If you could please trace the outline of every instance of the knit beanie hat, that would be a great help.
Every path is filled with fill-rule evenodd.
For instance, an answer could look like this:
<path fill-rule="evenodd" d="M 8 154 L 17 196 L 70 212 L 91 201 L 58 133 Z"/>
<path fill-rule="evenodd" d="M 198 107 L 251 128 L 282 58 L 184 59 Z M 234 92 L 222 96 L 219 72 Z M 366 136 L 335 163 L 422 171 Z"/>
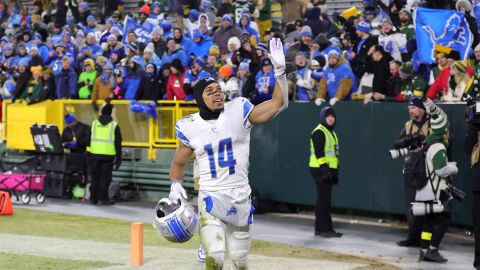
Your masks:
<path fill-rule="evenodd" d="M 67 114 L 67 116 L 66 114 L 64 118 L 66 123 L 66 124 L 70 124 L 75 121 L 76 121 L 76 117 L 72 114 Z"/>
<path fill-rule="evenodd" d="M 402 8 L 399 13 L 403 13 L 405 14 L 411 18 L 412 16 L 411 11 L 407 8 Z"/>
<path fill-rule="evenodd" d="M 425 111 L 426 111 L 426 109 L 421 98 L 417 97 L 412 97 L 414 98 L 411 98 L 408 104 L 408 106 L 414 106 L 419 108 Z"/>
<path fill-rule="evenodd" d="M 209 55 L 214 55 L 219 56 L 220 54 L 220 50 L 218 46 L 216 45 L 212 45 L 209 50 Z"/>
<path fill-rule="evenodd" d="M 268 52 L 267 46 L 266 44 L 262 42 L 263 43 L 259 43 L 256 47 L 256 50 L 260 50 L 264 52 Z"/>
<path fill-rule="evenodd" d="M 448 121 L 440 114 L 432 114 L 431 118 L 430 119 L 430 125 L 433 133 L 440 134 L 446 133 L 445 132 L 448 127 Z"/>
<path fill-rule="evenodd" d="M 84 67 L 86 67 L 88 65 L 92 67 L 93 69 L 94 65 L 94 61 L 91 59 L 86 59 L 84 62 Z"/>
<path fill-rule="evenodd" d="M 403 63 L 400 69 L 400 74 L 406 77 L 411 76 L 413 72 L 413 68 L 411 63 L 409 62 Z"/>
<path fill-rule="evenodd" d="M 229 25 L 233 25 L 233 21 L 231 17 L 229 16 L 231 15 L 226 14 L 224 15 L 223 15 L 222 19 L 222 23 L 223 21 L 227 21 L 231 24 Z"/>
<path fill-rule="evenodd" d="M 467 64 L 465 61 L 456 61 L 454 64 L 455 69 L 459 72 L 461 73 L 465 73 L 466 72 Z"/>
<path fill-rule="evenodd" d="M 304 26 L 303 26 L 300 32 L 300 36 L 303 37 L 301 36 L 306 36 L 313 37 L 313 34 L 311 29 L 310 26 L 306 26 L 308 25 Z"/>
<path fill-rule="evenodd" d="M 393 25 L 393 23 L 390 17 L 389 16 L 385 16 L 382 21 L 382 23 L 386 23 L 392 25 Z"/>
<path fill-rule="evenodd" d="M 218 72 L 223 75 L 223 76 L 228 78 L 228 77 L 232 76 L 232 70 L 231 66 L 227 65 L 225 65 L 221 67 Z"/>
<path fill-rule="evenodd" d="M 356 27 L 356 30 L 366 33 L 370 33 L 371 32 L 371 28 L 369 23 L 365 21 L 362 21 L 358 23 Z"/>

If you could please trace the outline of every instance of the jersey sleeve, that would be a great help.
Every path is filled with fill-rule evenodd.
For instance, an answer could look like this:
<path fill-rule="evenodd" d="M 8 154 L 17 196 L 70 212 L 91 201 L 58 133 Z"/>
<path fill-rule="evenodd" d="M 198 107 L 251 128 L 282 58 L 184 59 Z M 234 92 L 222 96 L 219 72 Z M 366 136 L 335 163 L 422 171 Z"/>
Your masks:
<path fill-rule="evenodd" d="M 243 97 L 240 98 L 242 104 L 243 118 L 243 124 L 245 128 L 251 128 L 252 126 L 252 125 L 248 119 L 248 118 L 254 107 L 254 105 L 247 99 Z"/>
<path fill-rule="evenodd" d="M 176 137 L 184 144 L 188 147 L 191 148 L 193 148 L 188 137 L 188 133 L 186 129 L 184 124 L 185 120 L 183 117 L 182 119 L 178 120 L 176 124 L 175 129 Z"/>

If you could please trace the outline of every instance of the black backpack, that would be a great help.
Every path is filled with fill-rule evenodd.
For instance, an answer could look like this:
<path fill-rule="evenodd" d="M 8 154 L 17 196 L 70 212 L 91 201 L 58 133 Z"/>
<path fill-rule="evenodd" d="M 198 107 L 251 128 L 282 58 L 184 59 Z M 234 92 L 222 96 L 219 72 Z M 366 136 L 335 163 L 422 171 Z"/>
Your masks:
<path fill-rule="evenodd" d="M 409 160 L 409 164 L 408 168 L 405 168 L 406 172 L 412 180 L 411 182 L 417 190 L 422 189 L 428 182 L 431 177 L 432 173 L 427 171 L 426 162 L 426 153 L 428 149 L 429 145 L 425 145 L 424 147 L 418 148 L 414 150 L 410 150 L 408 156 Z"/>

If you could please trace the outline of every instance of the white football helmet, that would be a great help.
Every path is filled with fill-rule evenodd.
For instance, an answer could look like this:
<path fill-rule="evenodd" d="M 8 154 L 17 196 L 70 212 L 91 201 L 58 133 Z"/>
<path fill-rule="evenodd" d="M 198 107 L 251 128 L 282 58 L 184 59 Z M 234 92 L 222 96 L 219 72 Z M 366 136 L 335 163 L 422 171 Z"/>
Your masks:
<path fill-rule="evenodd" d="M 157 231 L 160 234 L 169 241 L 177 243 L 185 242 L 192 238 L 198 227 L 198 217 L 193 207 L 184 200 L 180 198 L 180 204 L 174 204 L 169 198 L 163 198 L 158 203 L 153 212 L 153 226 Z"/>

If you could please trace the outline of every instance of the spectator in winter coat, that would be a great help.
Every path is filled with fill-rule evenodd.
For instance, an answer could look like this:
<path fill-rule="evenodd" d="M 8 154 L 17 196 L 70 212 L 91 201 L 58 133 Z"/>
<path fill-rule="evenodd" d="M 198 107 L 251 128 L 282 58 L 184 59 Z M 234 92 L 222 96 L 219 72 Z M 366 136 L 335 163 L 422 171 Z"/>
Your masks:
<path fill-rule="evenodd" d="M 476 19 L 472 14 L 473 8 L 471 3 L 467 0 L 457 0 L 455 6 L 458 11 L 459 11 L 463 12 L 466 20 L 467 20 L 469 27 L 470 30 L 473 36 L 473 41 L 472 45 L 473 49 L 479 42 L 479 38 L 478 27 L 476 20 Z"/>
<path fill-rule="evenodd" d="M 416 97 L 423 98 L 428 87 L 428 86 L 422 76 L 415 72 L 413 70 L 412 64 L 409 62 L 402 64 L 399 74 L 401 81 L 400 92 L 396 99 L 399 102 L 409 101 L 412 97 Z"/>
<path fill-rule="evenodd" d="M 31 104 L 47 100 L 54 100 L 56 96 L 55 91 L 56 91 L 55 82 L 52 69 L 49 67 L 44 67 L 42 70 L 42 74 L 41 83 L 42 87 L 36 99 L 31 100 L 30 104 Z"/>
<path fill-rule="evenodd" d="M 298 52 L 295 58 L 295 62 L 296 70 L 288 75 L 288 81 L 289 89 L 290 93 L 295 101 L 301 101 L 305 102 L 315 99 L 315 93 L 313 87 L 314 85 L 311 77 L 312 71 L 308 68 L 307 63 L 308 65 L 307 59 L 304 54 Z"/>
<path fill-rule="evenodd" d="M 385 51 L 389 53 L 395 60 L 404 62 L 410 60 L 410 56 L 407 51 L 406 44 L 407 42 L 405 34 L 402 33 L 395 30 L 392 22 L 389 17 L 385 17 L 382 23 L 382 28 L 380 32 L 378 39 L 379 44 L 383 47 Z"/>
<path fill-rule="evenodd" d="M 18 72 L 19 74 L 16 80 L 16 85 L 13 94 L 13 102 L 17 99 L 21 98 L 21 97 L 23 93 L 27 88 L 29 83 L 32 76 L 30 71 L 28 67 L 28 63 L 26 59 L 22 59 L 18 64 Z"/>
<path fill-rule="evenodd" d="M 385 88 L 385 92 L 374 92 L 371 97 L 371 101 L 393 101 L 404 102 L 404 97 L 400 93 L 401 84 L 400 73 L 400 68 L 403 64 L 400 62 L 395 60 L 391 60 L 389 64 L 390 64 L 390 77 L 387 81 L 387 87 Z"/>
<path fill-rule="evenodd" d="M 179 45 L 185 53 L 187 55 L 191 54 L 190 53 L 191 48 L 193 45 L 193 41 L 189 38 L 184 36 L 181 29 L 179 28 L 174 28 L 173 31 L 173 36 L 175 43 Z M 166 39 L 168 43 L 168 36 Z"/>
<path fill-rule="evenodd" d="M 328 67 L 324 70 L 317 93 L 315 102 L 318 106 L 323 102 L 329 100 L 329 103 L 332 107 L 337 101 L 346 100 L 350 100 L 351 93 L 355 91 L 355 85 L 356 81 L 353 72 L 345 59 L 336 51 L 331 51 L 328 56 Z"/>
<path fill-rule="evenodd" d="M 275 78 L 273 70 L 272 64 L 269 58 L 263 58 L 261 62 L 262 69 L 258 72 L 255 78 L 255 89 L 254 94 L 251 101 L 255 106 L 263 102 L 271 99 L 275 84 Z"/>
<path fill-rule="evenodd" d="M 239 66 L 237 71 L 237 75 L 236 75 L 238 83 L 238 95 L 249 99 L 252 97 L 255 89 L 255 79 L 253 75 L 250 71 L 249 68 L 249 63 L 247 62 L 242 62 Z"/>
<path fill-rule="evenodd" d="M 182 49 L 179 44 L 175 43 L 175 41 L 173 38 L 169 38 L 168 40 L 167 38 L 167 50 L 164 54 L 161 60 L 161 64 L 162 66 L 168 63 L 171 64 L 175 59 L 179 59 L 182 65 L 183 66 L 187 66 L 188 60 L 187 62 L 187 57 L 185 53 Z"/>
<path fill-rule="evenodd" d="M 360 79 L 364 75 L 366 67 L 367 61 L 369 57 L 368 53 L 371 47 L 378 44 L 378 40 L 377 36 L 370 35 L 371 30 L 369 22 L 361 21 L 356 27 L 356 34 L 360 40 L 354 48 L 353 52 L 347 53 L 347 56 L 352 59 L 352 68 L 356 76 Z"/>
<path fill-rule="evenodd" d="M 75 98 L 77 97 L 77 75 L 71 66 L 70 58 L 64 56 L 61 61 L 61 69 L 60 73 L 55 76 L 56 88 L 56 95 L 58 99 L 62 99 Z"/>
<path fill-rule="evenodd" d="M 187 101 L 193 100 L 194 98 L 193 88 L 198 81 L 204 78 L 207 78 L 212 76 L 210 73 L 205 70 L 204 69 L 206 65 L 205 58 L 203 57 L 197 57 L 193 62 L 191 65 L 191 69 L 187 71 L 186 72 L 184 80 L 184 88 L 186 96 L 185 99 Z"/>
<path fill-rule="evenodd" d="M 249 38 L 253 36 L 256 41 L 257 44 L 260 40 L 260 36 L 258 32 L 254 29 L 252 28 L 251 23 L 250 17 L 246 14 L 242 14 L 239 21 L 238 26 L 242 32 L 246 32 L 249 34 Z"/>
<path fill-rule="evenodd" d="M 433 84 L 433 83 L 435 80 L 445 68 L 449 67 L 446 55 L 444 54 L 446 53 L 437 53 L 436 56 L 436 66 L 435 66 L 431 69 L 430 78 L 429 84 Z"/>
<path fill-rule="evenodd" d="M 399 28 L 401 33 L 405 34 L 407 41 L 411 40 L 416 39 L 416 35 L 415 28 L 412 22 L 412 18 L 411 11 L 408 9 L 404 8 L 400 10 L 399 16 L 400 24 Z"/>
<path fill-rule="evenodd" d="M 96 102 L 98 100 L 104 100 L 108 98 L 112 98 L 113 94 L 113 92 L 112 91 L 115 85 L 113 73 L 113 65 L 109 63 L 108 63 L 103 67 L 103 71 L 101 75 L 97 77 L 94 83 L 91 98 L 92 102 Z"/>
<path fill-rule="evenodd" d="M 28 53 L 26 49 L 25 44 L 21 43 L 18 45 L 17 46 L 17 55 L 13 57 L 13 58 L 10 63 L 11 67 L 16 67 L 21 60 L 23 60 L 27 61 L 27 65 L 31 59 L 31 57 Z"/>
<path fill-rule="evenodd" d="M 218 81 L 220 86 L 222 90 L 225 94 L 225 97 L 227 101 L 233 100 L 234 98 L 239 96 L 238 89 L 239 91 L 239 85 L 236 77 L 231 75 L 233 75 L 232 67 L 228 65 L 224 65 L 219 69 L 218 76 Z"/>
<path fill-rule="evenodd" d="M 171 62 L 170 68 L 170 72 L 167 84 L 166 92 L 167 96 L 167 100 L 185 100 L 184 80 L 186 71 L 183 66 L 180 60 L 176 59 Z"/>
<path fill-rule="evenodd" d="M 151 45 L 152 43 L 154 48 L 154 53 L 161 59 L 164 53 L 167 49 L 166 43 L 163 39 L 161 33 L 161 31 L 154 30 L 152 33 L 152 37 L 150 41 Z"/>
<path fill-rule="evenodd" d="M 121 85 L 122 92 L 124 93 L 123 98 L 127 100 L 135 99 L 134 98 L 138 90 L 139 85 L 141 80 L 144 76 L 144 72 L 141 67 L 142 61 L 141 56 L 135 56 L 128 60 L 128 71 Z"/>
<path fill-rule="evenodd" d="M 43 60 L 41 56 L 40 57 L 38 49 L 36 46 L 32 46 L 30 50 L 30 54 L 31 58 L 29 62 L 29 67 L 36 66 L 42 66 L 43 64 Z"/>
<path fill-rule="evenodd" d="M 107 39 L 107 42 L 102 44 L 103 56 L 109 59 L 113 51 L 117 50 L 122 52 L 121 58 L 125 57 L 124 56 L 123 52 L 123 48 L 122 44 L 118 41 L 116 36 L 111 34 L 110 34 Z"/>
<path fill-rule="evenodd" d="M 325 34 L 328 30 L 330 26 L 330 21 L 324 19 L 319 16 L 321 16 L 321 12 L 320 8 L 316 7 L 315 7 L 308 9 L 306 12 L 306 17 L 304 22 L 304 26 L 305 25 L 309 26 L 312 29 L 313 37 L 317 37 L 319 33 L 323 33 Z"/>
<path fill-rule="evenodd" d="M 158 72 L 160 68 L 161 62 L 160 58 L 154 53 L 154 47 L 152 43 L 151 45 L 147 45 L 143 53 L 142 64 L 141 66 L 143 70 L 145 68 L 147 64 L 154 64 L 156 68 L 157 66 L 158 68 L 158 70 L 156 70 L 156 74 Z"/>
<path fill-rule="evenodd" d="M 378 92 L 379 93 L 387 93 L 387 82 L 390 76 L 389 68 L 390 66 L 389 62 L 393 60 L 389 53 L 385 51 L 383 47 L 379 45 L 377 45 L 369 49 L 368 56 L 366 64 L 366 72 L 373 74 L 372 93 Z M 367 96 L 364 102 L 369 102 L 371 96 Z"/>
<path fill-rule="evenodd" d="M 95 81 L 97 76 L 97 72 L 95 69 L 95 65 L 93 60 L 92 59 L 88 59 L 84 61 L 84 66 L 83 70 L 80 74 L 77 84 L 78 90 L 78 98 L 83 99 L 90 99 L 94 84 Z"/>
<path fill-rule="evenodd" d="M 32 102 L 36 101 L 40 92 L 42 88 L 41 79 L 41 70 L 42 70 L 41 66 L 35 66 L 30 68 L 30 69 L 32 76 L 29 81 L 27 86 L 21 94 L 19 98 L 23 100 L 27 101 L 28 104 L 33 104 Z"/>
<path fill-rule="evenodd" d="M 228 15 L 224 15 L 222 18 L 222 22 L 221 27 L 219 27 L 216 31 L 213 36 L 213 43 L 217 44 L 219 47 L 221 52 L 222 51 L 226 51 L 227 50 L 227 46 L 228 41 L 231 37 L 238 36 L 241 34 L 241 30 L 237 27 L 234 24 L 232 18 Z"/>
<path fill-rule="evenodd" d="M 430 87 L 427 93 L 427 97 L 433 100 L 436 98 L 443 102 L 460 102 L 470 79 L 471 70 L 467 70 L 467 63 L 464 61 L 455 61 L 454 64 L 447 68 L 442 71 L 439 76 Z"/>
<path fill-rule="evenodd" d="M 296 56 L 298 52 L 303 52 L 308 58 L 308 55 L 310 51 L 310 45 L 312 44 L 313 40 L 313 34 L 311 29 L 310 26 L 303 26 L 301 31 L 300 34 L 300 41 L 293 43 L 288 50 L 287 54 L 286 55 L 286 61 L 289 62 L 294 62 Z"/>
<path fill-rule="evenodd" d="M 194 41 L 190 51 L 190 55 L 195 58 L 199 57 L 203 57 L 208 55 L 209 50 L 212 45 L 212 43 L 211 39 L 207 36 L 203 36 L 199 29 L 195 29 L 193 32 L 193 41 Z"/>
<path fill-rule="evenodd" d="M 141 79 L 140 83 L 139 88 L 135 96 L 135 100 L 150 100 L 155 102 L 161 99 L 161 89 L 160 80 L 157 74 L 157 67 L 153 64 L 147 64 L 144 77 Z"/>
<path fill-rule="evenodd" d="M 37 46 L 39 55 L 42 57 L 43 61 L 43 65 L 47 64 L 47 60 L 48 61 L 50 57 L 49 56 L 50 49 L 43 43 L 43 37 L 39 34 L 38 33 L 34 35 L 34 39 L 36 46 Z"/>

